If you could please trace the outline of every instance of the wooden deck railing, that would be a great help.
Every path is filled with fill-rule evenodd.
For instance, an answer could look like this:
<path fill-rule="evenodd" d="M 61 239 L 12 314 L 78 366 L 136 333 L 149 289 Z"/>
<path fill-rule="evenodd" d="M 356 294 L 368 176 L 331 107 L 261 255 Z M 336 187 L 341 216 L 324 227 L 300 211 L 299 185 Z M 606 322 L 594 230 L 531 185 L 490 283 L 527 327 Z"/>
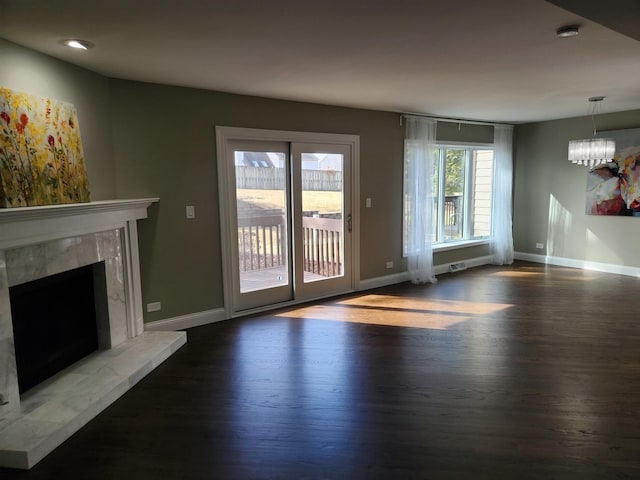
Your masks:
<path fill-rule="evenodd" d="M 342 227 L 343 223 L 342 219 L 307 217 L 303 217 L 303 241 L 304 263 L 304 271 L 314 273 L 326 277 L 330 277 L 342 274 L 342 263 L 341 240 Z"/>
<path fill-rule="evenodd" d="M 238 218 L 238 246 L 240 271 L 249 271 L 286 265 L 287 251 L 286 231 L 284 215 L 270 215 Z M 341 245 L 342 219 L 326 218 L 303 216 L 303 265 L 304 271 L 328 277 L 342 274 L 342 256 Z"/>
<path fill-rule="evenodd" d="M 451 196 L 445 196 L 444 207 L 444 219 L 445 238 L 447 239 L 458 238 L 462 236 L 462 229 L 463 225 L 460 216 L 460 202 L 461 196 L 453 195 Z"/>
<path fill-rule="evenodd" d="M 240 271 L 247 271 L 286 265 L 287 251 L 285 220 L 283 215 L 269 215 L 252 217 L 238 218 L 238 246 Z"/>

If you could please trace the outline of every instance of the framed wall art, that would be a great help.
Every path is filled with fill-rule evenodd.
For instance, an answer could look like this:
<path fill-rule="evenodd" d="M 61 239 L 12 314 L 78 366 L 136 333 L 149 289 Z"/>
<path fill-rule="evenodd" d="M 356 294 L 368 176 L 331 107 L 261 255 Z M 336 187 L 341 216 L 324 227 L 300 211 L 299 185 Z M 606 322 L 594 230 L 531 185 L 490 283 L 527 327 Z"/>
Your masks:
<path fill-rule="evenodd" d="M 72 104 L 14 91 L 0 87 L 0 207 L 18 207 L 70 203 L 90 202 L 90 196 L 76 109 Z"/>
<path fill-rule="evenodd" d="M 587 174 L 586 213 L 594 215 L 635 216 L 640 217 L 640 128 L 621 130 L 599 132 L 599 136 L 615 138 L 616 144 L 616 151 L 613 161 L 594 168 Z"/>

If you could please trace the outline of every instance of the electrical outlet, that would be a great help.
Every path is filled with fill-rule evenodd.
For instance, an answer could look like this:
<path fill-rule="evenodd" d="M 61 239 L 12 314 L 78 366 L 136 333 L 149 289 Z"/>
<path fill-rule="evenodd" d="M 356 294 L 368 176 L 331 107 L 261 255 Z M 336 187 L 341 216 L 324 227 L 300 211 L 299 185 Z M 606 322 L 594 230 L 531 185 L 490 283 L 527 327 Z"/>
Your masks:
<path fill-rule="evenodd" d="M 195 207 L 193 206 L 186 206 L 186 218 L 189 219 L 194 219 L 195 217 Z"/>
<path fill-rule="evenodd" d="M 386 262 L 386 268 L 389 269 L 393 268 L 393 261 L 390 261 Z"/>
<path fill-rule="evenodd" d="M 371 208 L 372 204 L 372 199 L 370 198 L 366 198 L 365 203 L 365 207 L 367 208 Z"/>
<path fill-rule="evenodd" d="M 536 249 L 542 249 L 544 248 L 544 244 L 542 243 L 536 243 Z"/>
<path fill-rule="evenodd" d="M 151 312 L 160 311 L 161 309 L 161 302 L 153 302 L 147 304 L 147 312 Z"/>

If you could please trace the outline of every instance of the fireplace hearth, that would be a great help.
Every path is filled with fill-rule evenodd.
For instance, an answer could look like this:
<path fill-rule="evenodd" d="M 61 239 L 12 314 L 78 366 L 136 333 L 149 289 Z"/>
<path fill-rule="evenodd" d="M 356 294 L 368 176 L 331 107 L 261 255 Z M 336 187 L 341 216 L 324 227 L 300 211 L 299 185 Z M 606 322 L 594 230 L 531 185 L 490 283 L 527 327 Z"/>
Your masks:
<path fill-rule="evenodd" d="M 158 199 L 108 201 L 50 206 L 0 209 L 0 466 L 29 469 L 134 385 L 186 342 L 185 332 L 145 332 L 143 323 L 136 221 L 147 217 L 147 208 Z M 53 299 L 23 299 L 23 295 L 32 293 L 43 285 L 54 290 Z M 61 287 L 52 286 L 58 279 L 71 276 L 71 283 Z M 65 337 L 71 338 L 82 331 L 82 335 L 67 344 L 57 341 Z M 76 296 L 89 298 L 86 306 Z M 86 323 L 90 324 L 93 332 L 84 332 Z M 35 344 L 22 343 L 31 336 Z M 50 323 L 61 323 L 54 328 Z"/>

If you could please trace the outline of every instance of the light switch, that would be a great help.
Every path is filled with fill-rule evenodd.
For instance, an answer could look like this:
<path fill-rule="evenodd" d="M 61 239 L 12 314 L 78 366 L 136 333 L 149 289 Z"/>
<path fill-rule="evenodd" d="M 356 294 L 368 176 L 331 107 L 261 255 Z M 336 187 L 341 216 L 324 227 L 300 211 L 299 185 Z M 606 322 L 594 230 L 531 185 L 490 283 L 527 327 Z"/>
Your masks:
<path fill-rule="evenodd" d="M 194 219 L 195 217 L 195 207 L 193 206 L 186 206 L 186 218 L 189 219 Z"/>
<path fill-rule="evenodd" d="M 365 203 L 365 207 L 367 208 L 371 208 L 372 203 L 371 198 L 366 198 Z"/>

